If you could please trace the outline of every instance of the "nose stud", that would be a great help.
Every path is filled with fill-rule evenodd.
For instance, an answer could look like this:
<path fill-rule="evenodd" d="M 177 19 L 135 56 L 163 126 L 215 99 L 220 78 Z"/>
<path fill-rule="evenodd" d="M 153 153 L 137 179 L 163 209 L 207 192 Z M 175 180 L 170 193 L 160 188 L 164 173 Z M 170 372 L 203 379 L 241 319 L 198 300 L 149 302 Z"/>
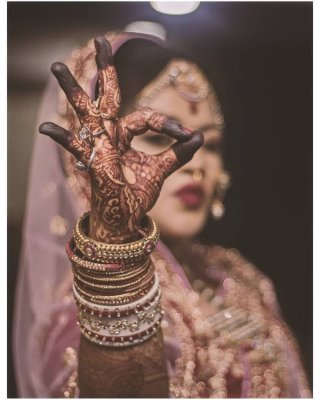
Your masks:
<path fill-rule="evenodd" d="M 193 180 L 198 182 L 202 180 L 203 178 L 203 174 L 202 170 L 198 169 L 196 170 L 194 170 L 192 174 Z"/>

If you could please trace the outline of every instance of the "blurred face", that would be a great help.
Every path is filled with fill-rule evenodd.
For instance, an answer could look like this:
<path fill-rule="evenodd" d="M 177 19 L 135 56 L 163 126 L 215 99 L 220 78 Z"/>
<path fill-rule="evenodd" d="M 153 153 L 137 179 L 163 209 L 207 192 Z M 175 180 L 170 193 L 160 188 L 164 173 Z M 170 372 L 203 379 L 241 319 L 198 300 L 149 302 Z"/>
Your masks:
<path fill-rule="evenodd" d="M 192 160 L 168 177 L 165 181 L 159 197 L 154 207 L 149 213 L 151 217 L 155 219 L 160 229 L 162 237 L 170 242 L 195 236 L 202 228 L 206 220 L 217 181 L 222 171 L 222 159 L 217 150 L 221 137 L 221 131 L 215 127 L 210 104 L 206 99 L 198 103 L 193 103 L 195 107 L 185 100 L 172 88 L 169 87 L 161 91 L 159 95 L 147 105 L 153 109 L 169 117 L 180 121 L 183 126 L 193 131 L 200 130 L 204 133 L 205 141 L 204 145 L 197 151 Z M 147 153 L 154 154 L 161 152 L 174 143 L 172 139 L 150 131 L 145 134 L 134 138 L 132 145 L 136 149 Z"/>

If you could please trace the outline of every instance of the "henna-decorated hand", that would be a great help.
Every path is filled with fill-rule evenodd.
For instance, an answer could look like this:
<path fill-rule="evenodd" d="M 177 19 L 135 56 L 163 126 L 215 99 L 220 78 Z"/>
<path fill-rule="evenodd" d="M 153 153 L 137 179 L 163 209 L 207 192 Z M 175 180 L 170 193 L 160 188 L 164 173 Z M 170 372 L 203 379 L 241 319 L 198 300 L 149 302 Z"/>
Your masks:
<path fill-rule="evenodd" d="M 59 143 L 70 152 L 87 168 L 91 178 L 92 192 L 90 226 L 89 235 L 94 239 L 107 242 L 124 242 L 133 240 L 137 233 L 141 219 L 157 200 L 163 183 L 166 177 L 191 159 L 194 153 L 203 144 L 203 136 L 201 132 L 192 133 L 184 128 L 178 123 L 148 108 L 142 109 L 117 120 L 117 116 L 120 104 L 120 94 L 110 43 L 103 37 L 99 37 L 95 41 L 99 88 L 99 97 L 93 102 L 76 81 L 67 67 L 61 63 L 54 63 L 51 68 L 60 85 L 78 116 L 81 126 L 85 126 L 90 134 L 88 138 L 82 139 L 80 133 L 67 131 L 58 125 L 48 122 L 41 124 L 39 131 Z M 150 129 L 165 134 L 177 140 L 175 144 L 165 151 L 156 155 L 151 155 L 131 149 L 131 142 L 134 136 L 142 134 Z"/>

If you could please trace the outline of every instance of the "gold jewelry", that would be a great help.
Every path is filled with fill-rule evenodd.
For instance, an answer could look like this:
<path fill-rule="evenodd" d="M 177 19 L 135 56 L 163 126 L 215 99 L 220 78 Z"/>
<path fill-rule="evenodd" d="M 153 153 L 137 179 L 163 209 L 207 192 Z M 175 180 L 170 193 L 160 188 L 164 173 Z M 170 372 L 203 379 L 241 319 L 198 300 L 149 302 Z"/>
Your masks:
<path fill-rule="evenodd" d="M 128 339 L 122 336 L 118 337 L 114 336 L 111 337 L 100 335 L 93 333 L 87 329 L 80 323 L 79 324 L 80 329 L 82 334 L 90 341 L 97 344 L 106 346 L 115 347 L 119 346 L 120 347 L 128 346 L 144 342 L 154 334 L 157 332 L 157 326 L 159 328 L 162 317 L 161 313 L 160 317 L 152 327 L 140 333 L 130 335 Z"/>
<path fill-rule="evenodd" d="M 140 275 L 145 272 L 150 268 L 151 263 L 152 262 L 148 259 L 142 266 L 132 270 L 129 270 L 129 272 L 125 272 L 119 275 L 117 273 L 117 277 L 102 276 L 88 275 L 85 273 L 79 268 L 78 267 L 76 263 L 72 263 L 74 272 L 80 275 L 81 275 L 81 277 L 90 279 L 97 282 L 116 282 L 128 280 L 132 279 Z"/>
<path fill-rule="evenodd" d="M 148 326 L 152 325 L 156 318 L 161 316 L 161 309 L 160 297 L 155 303 L 151 304 L 145 309 L 129 315 L 125 315 L 121 317 L 116 316 L 114 317 L 101 317 L 93 316 L 78 309 L 78 321 L 90 331 L 93 333 L 97 333 L 111 337 L 123 334 L 131 335 L 131 333 L 145 330 Z"/>
<path fill-rule="evenodd" d="M 77 256 L 74 252 L 73 248 L 75 244 L 72 237 L 68 243 L 67 241 L 66 250 L 67 254 L 71 262 L 76 264 L 80 268 L 84 269 L 88 272 L 96 274 L 104 273 L 106 275 L 110 275 L 121 274 L 127 271 L 129 271 L 133 268 L 141 265 L 141 260 L 139 263 L 135 262 L 129 263 L 125 265 L 117 263 L 105 264 L 97 263 L 89 261 Z"/>
<path fill-rule="evenodd" d="M 105 285 L 92 283 L 84 279 L 78 274 L 75 272 L 74 274 L 77 280 L 82 283 L 89 288 L 92 288 L 103 291 L 110 290 L 123 290 L 130 287 L 135 286 L 142 281 L 152 277 L 154 270 L 152 267 L 145 275 L 138 277 L 135 281 L 126 283 L 125 284 L 115 285 Z"/>
<path fill-rule="evenodd" d="M 160 74 L 139 93 L 134 102 L 135 108 L 147 107 L 152 100 L 158 96 L 161 91 L 168 87 L 172 87 L 182 98 L 191 103 L 197 103 L 207 98 L 211 104 L 214 123 L 218 129 L 223 129 L 224 125 L 224 120 L 220 105 L 214 90 L 203 73 L 196 64 L 180 59 L 174 59 L 168 63 L 168 64 Z"/>
<path fill-rule="evenodd" d="M 132 314 L 136 314 L 147 309 L 151 305 L 160 300 L 161 294 L 160 288 L 158 287 L 155 292 L 149 298 L 150 291 L 145 297 L 141 298 L 139 302 L 129 304 L 126 308 L 122 310 L 117 307 L 112 306 L 104 309 L 104 311 L 99 310 L 96 304 L 91 304 L 85 303 L 83 298 L 80 299 L 74 296 L 79 311 L 92 315 L 92 316 L 112 318 L 126 317 Z"/>
<path fill-rule="evenodd" d="M 79 286 L 75 281 L 74 286 L 77 291 L 82 294 L 85 299 L 98 304 L 109 305 L 116 305 L 127 304 L 144 296 L 149 290 L 153 283 L 154 279 L 152 279 L 150 283 L 147 284 L 138 290 L 135 291 L 128 294 L 124 294 L 108 296 L 98 295 L 93 295 L 86 292 L 82 289 Z"/>
<path fill-rule="evenodd" d="M 197 182 L 202 181 L 203 177 L 203 171 L 201 169 L 197 169 L 193 171 L 192 176 L 193 180 Z"/>
<path fill-rule="evenodd" d="M 161 295 L 161 290 L 159 284 L 159 277 L 155 272 L 154 277 L 154 281 L 152 287 L 148 290 L 146 294 L 138 299 L 128 304 L 120 305 L 102 305 L 94 303 L 94 304 L 87 300 L 77 292 L 75 286 L 73 286 L 73 294 L 77 304 L 82 311 L 90 314 L 95 315 L 100 317 L 105 316 L 109 318 L 114 317 L 119 317 L 130 314 L 139 312 L 146 309 L 149 305 L 154 303 Z"/>
<path fill-rule="evenodd" d="M 220 176 L 217 182 L 215 190 L 214 197 L 211 207 L 211 213 L 213 218 L 217 220 L 219 220 L 223 216 L 225 212 L 225 208 L 223 204 L 223 200 L 225 196 L 225 194 L 230 185 L 230 177 L 228 173 L 227 172 L 223 172 Z"/>
<path fill-rule="evenodd" d="M 147 224 L 149 232 L 146 237 L 130 243 L 124 244 L 107 244 L 90 239 L 83 231 L 87 229 L 90 213 L 85 213 L 77 222 L 73 231 L 73 239 L 77 248 L 90 259 L 105 262 L 121 262 L 125 263 L 128 261 L 130 262 L 140 260 L 147 257 L 152 252 L 155 247 L 160 235 L 157 227 L 154 221 L 148 216 L 144 217 Z"/>

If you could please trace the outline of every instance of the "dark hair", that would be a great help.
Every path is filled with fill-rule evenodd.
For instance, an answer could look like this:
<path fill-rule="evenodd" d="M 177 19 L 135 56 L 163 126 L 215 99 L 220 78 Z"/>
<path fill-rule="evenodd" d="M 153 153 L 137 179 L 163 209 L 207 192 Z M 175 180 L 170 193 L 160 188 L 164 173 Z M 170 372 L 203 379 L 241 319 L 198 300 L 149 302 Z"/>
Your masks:
<path fill-rule="evenodd" d="M 162 46 L 156 43 L 143 39 L 132 39 L 122 45 L 115 55 L 114 62 L 118 76 L 122 99 L 120 114 L 124 114 L 130 107 L 138 93 L 158 75 L 173 58 L 181 58 L 193 61 L 188 55 L 182 52 L 164 45 Z"/>

